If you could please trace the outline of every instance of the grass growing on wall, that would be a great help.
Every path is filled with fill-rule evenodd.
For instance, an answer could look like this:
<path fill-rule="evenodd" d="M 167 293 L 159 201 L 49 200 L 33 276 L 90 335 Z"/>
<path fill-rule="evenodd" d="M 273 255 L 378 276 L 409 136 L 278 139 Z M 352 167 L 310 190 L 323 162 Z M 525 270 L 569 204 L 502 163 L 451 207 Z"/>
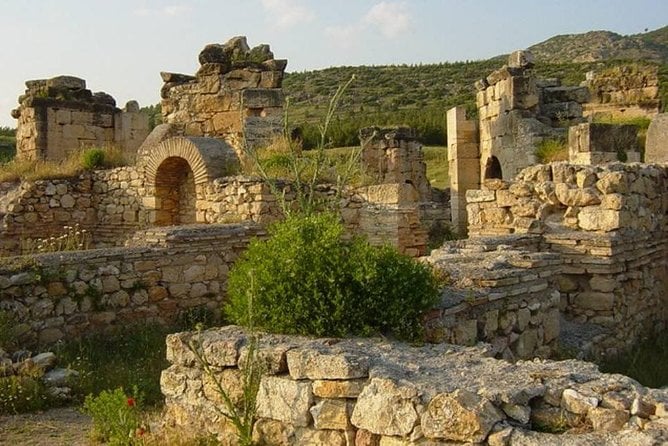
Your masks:
<path fill-rule="evenodd" d="M 12 159 L 0 165 L 0 182 L 25 181 L 32 181 L 44 179 L 55 179 L 72 178 L 91 168 L 109 168 L 127 165 L 120 149 L 113 147 L 103 149 L 95 148 L 72 152 L 64 159 L 60 161 L 44 161 Z M 101 151 L 105 153 L 97 165 L 91 163 L 91 157 Z"/>
<path fill-rule="evenodd" d="M 569 155 L 568 145 L 565 139 L 555 138 L 557 139 L 546 139 L 540 142 L 537 146 L 535 153 L 540 163 L 548 163 L 558 161 L 568 161 Z"/>

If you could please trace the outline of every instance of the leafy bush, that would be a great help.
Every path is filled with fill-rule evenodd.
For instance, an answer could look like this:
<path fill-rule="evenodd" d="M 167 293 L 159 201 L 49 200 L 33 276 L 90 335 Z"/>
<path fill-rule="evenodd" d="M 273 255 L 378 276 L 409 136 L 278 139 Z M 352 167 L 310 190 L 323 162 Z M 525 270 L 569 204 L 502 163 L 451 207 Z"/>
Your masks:
<path fill-rule="evenodd" d="M 81 158 L 80 158 L 82 167 L 88 170 L 98 169 L 102 168 L 105 164 L 105 150 L 98 148 L 89 148 L 91 149 L 84 150 L 81 154 Z"/>
<path fill-rule="evenodd" d="M 133 395 L 127 396 L 121 387 L 111 391 L 104 390 L 97 396 L 87 395 L 83 407 L 83 412 L 93 418 L 93 432 L 96 440 L 105 442 L 113 446 L 123 446 L 137 444 L 141 444 L 140 439 L 142 434 L 140 413 L 141 397 L 135 387 Z"/>
<path fill-rule="evenodd" d="M 402 339 L 415 340 L 420 338 L 422 331 L 420 316 L 436 302 L 439 292 L 438 284 L 429 267 L 401 254 L 389 247 L 373 247 L 362 238 L 346 236 L 336 216 L 329 214 L 317 214 L 308 216 L 292 216 L 270 228 L 270 238 L 266 241 L 255 240 L 230 272 L 228 284 L 229 301 L 224 310 L 232 322 L 273 332 L 319 336 L 334 336 L 390 334 Z"/>

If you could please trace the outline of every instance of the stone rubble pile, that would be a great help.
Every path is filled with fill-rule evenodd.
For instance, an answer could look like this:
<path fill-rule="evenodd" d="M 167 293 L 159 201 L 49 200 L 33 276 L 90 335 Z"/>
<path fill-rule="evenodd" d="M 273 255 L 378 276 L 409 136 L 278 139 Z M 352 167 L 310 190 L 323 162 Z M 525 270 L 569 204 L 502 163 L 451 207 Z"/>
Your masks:
<path fill-rule="evenodd" d="M 626 376 L 601 374 L 593 364 L 572 360 L 559 362 L 539 360 L 509 363 L 491 358 L 488 346 L 464 347 L 442 344 L 417 347 L 371 339 L 310 339 L 291 336 L 261 335 L 257 357 L 266 370 L 257 393 L 257 421 L 254 428 L 254 438 L 259 444 L 272 445 L 434 445 L 480 444 L 499 445 L 554 444 L 660 444 L 668 439 L 668 390 L 647 389 Z M 234 401 L 240 401 L 244 359 L 248 353 L 248 336 L 238 327 L 231 326 L 197 333 L 185 332 L 167 337 L 167 356 L 172 365 L 162 373 L 161 387 L 166 399 L 166 421 L 194 435 L 213 433 L 225 444 L 235 444 L 235 433 L 230 422 L 216 409 L 222 404 L 213 379 L 218 379 Z M 188 346 L 196 340 L 214 374 L 209 376 Z M 544 433 L 560 429 L 570 431 L 561 435 Z"/>
<path fill-rule="evenodd" d="M 21 376 L 38 377 L 47 386 L 49 394 L 57 399 L 66 400 L 70 398 L 72 390 L 70 386 L 72 381 L 80 374 L 77 371 L 67 368 L 58 367 L 58 359 L 55 353 L 51 352 L 45 352 L 33 355 L 29 350 L 17 350 L 11 354 L 0 347 L 0 377 L 17 376 Z"/>

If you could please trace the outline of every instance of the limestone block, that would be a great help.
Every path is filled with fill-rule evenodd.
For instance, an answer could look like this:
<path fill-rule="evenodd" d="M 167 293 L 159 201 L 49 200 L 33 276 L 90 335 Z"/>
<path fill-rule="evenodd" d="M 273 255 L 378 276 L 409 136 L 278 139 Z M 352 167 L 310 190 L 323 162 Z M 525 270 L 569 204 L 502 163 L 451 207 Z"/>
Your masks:
<path fill-rule="evenodd" d="M 495 423 L 505 418 L 501 412 L 488 400 L 466 390 L 459 389 L 450 394 L 442 393 L 432 398 L 422 416 L 421 423 L 422 432 L 426 437 L 466 442 L 481 442 L 485 440 Z"/>
<path fill-rule="evenodd" d="M 466 197 L 467 203 L 472 203 L 491 202 L 495 201 L 496 195 L 495 191 L 479 190 L 467 190 L 466 193 Z"/>
<path fill-rule="evenodd" d="M 301 445 L 324 446 L 346 446 L 350 444 L 350 439 L 347 440 L 344 432 L 333 430 L 318 430 L 307 428 L 302 429 L 296 429 L 295 444 Z"/>
<path fill-rule="evenodd" d="M 623 216 L 621 211 L 602 209 L 595 206 L 588 206 L 580 209 L 580 211 L 577 216 L 578 225 L 581 229 L 589 231 L 601 231 L 608 232 L 622 227 Z"/>
<path fill-rule="evenodd" d="M 261 444 L 281 446 L 291 446 L 295 444 L 295 428 L 289 424 L 274 420 L 261 418 L 261 419 L 257 420 L 253 428 L 253 440 L 254 444 Z"/>
<path fill-rule="evenodd" d="M 650 163 L 668 163 L 668 113 L 661 113 L 663 114 L 656 115 L 650 124 L 647 132 L 645 148 L 645 162 Z"/>
<path fill-rule="evenodd" d="M 577 295 L 576 304 L 579 308 L 601 311 L 612 310 L 615 299 L 614 293 L 592 292 L 582 292 Z"/>
<path fill-rule="evenodd" d="M 625 194 L 629 189 L 628 182 L 629 184 L 629 178 L 624 172 L 616 171 L 609 171 L 602 174 L 596 184 L 597 189 L 604 194 L 611 194 L 616 193 Z"/>
<path fill-rule="evenodd" d="M 587 414 L 587 418 L 592 422 L 592 426 L 595 431 L 601 431 L 612 432 L 621 430 L 629 419 L 630 417 L 628 411 L 620 410 L 608 409 L 600 407 L 595 407 L 597 408 L 590 409 Z"/>
<path fill-rule="evenodd" d="M 297 381 L 287 378 L 272 376 L 264 376 L 261 381 L 257 396 L 257 414 L 259 417 L 268 418 L 293 424 L 295 426 L 307 427 L 311 421 L 311 415 L 309 410 L 313 403 L 313 396 L 311 382 Z"/>
<path fill-rule="evenodd" d="M 349 415 L 352 411 L 352 405 L 345 400 L 339 399 L 324 399 L 309 409 L 314 421 L 314 425 L 316 429 L 334 429 L 345 430 L 350 428 Z"/>
<path fill-rule="evenodd" d="M 413 401 L 417 398 L 417 390 L 412 384 L 400 384 L 390 379 L 380 378 L 373 378 L 359 396 L 351 418 L 352 424 L 358 428 L 367 430 L 375 434 L 391 436 L 404 436 L 410 434 L 418 420 L 418 415 L 415 409 Z"/>
<path fill-rule="evenodd" d="M 576 414 L 587 414 L 589 410 L 594 409 L 598 406 L 599 399 L 595 397 L 588 397 L 572 389 L 565 389 L 562 394 L 561 407 L 570 412 Z"/>
<path fill-rule="evenodd" d="M 324 398 L 357 398 L 368 381 L 364 379 L 360 379 L 358 380 L 315 380 L 313 383 L 313 392 L 316 396 Z"/>
<path fill-rule="evenodd" d="M 363 378 L 368 376 L 368 358 L 350 353 L 324 353 L 314 349 L 305 348 L 291 350 L 287 352 L 287 362 L 290 375 L 293 379 L 348 379 Z"/>
<path fill-rule="evenodd" d="M 555 185 L 555 194 L 560 203 L 567 206 L 574 206 L 578 207 L 587 206 L 591 206 L 600 204 L 601 200 L 600 196 L 597 190 L 591 187 L 582 189 L 578 188 L 572 188 L 563 183 L 560 183 Z"/>

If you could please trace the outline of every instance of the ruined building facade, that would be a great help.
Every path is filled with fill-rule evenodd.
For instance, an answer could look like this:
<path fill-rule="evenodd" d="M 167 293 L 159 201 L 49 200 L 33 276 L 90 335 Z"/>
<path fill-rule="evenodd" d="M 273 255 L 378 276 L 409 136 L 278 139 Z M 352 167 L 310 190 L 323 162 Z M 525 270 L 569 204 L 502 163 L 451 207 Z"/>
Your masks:
<path fill-rule="evenodd" d="M 117 108 L 115 99 L 107 93 L 101 92 L 94 93 L 87 89 L 85 80 L 71 76 L 59 76 L 53 78 L 27 81 L 25 94 L 19 97 L 19 107 L 12 111 L 12 115 L 17 121 L 17 159 L 58 161 L 63 159 L 69 154 L 83 148 L 115 146 L 131 159 L 148 134 L 149 130 L 147 115 L 141 113 L 136 101 L 129 101 L 123 110 Z"/>
<path fill-rule="evenodd" d="M 245 146 L 253 148 L 267 143 L 283 130 L 283 101 L 282 82 L 287 60 L 275 58 L 268 45 L 260 45 L 250 49 L 245 37 L 236 37 L 224 44 L 209 44 L 199 54 L 200 68 L 194 76 L 165 72 L 161 73 L 164 84 L 161 90 L 163 122 L 174 126 L 176 135 L 221 138 L 242 155 Z"/>

